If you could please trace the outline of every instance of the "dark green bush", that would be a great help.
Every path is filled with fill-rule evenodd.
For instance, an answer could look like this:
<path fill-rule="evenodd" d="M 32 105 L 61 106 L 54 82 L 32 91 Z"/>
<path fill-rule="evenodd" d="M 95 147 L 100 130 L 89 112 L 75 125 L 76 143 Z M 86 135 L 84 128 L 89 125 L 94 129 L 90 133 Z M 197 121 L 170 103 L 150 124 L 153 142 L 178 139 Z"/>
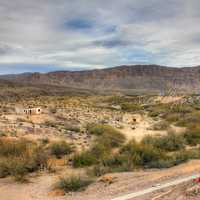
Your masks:
<path fill-rule="evenodd" d="M 194 145 L 200 144 L 200 128 L 198 127 L 190 127 L 186 132 L 185 134 L 184 132 L 184 137 L 189 145 L 196 146 Z"/>
<path fill-rule="evenodd" d="M 131 112 L 136 111 L 143 110 L 143 106 L 139 104 L 129 103 L 122 103 L 121 105 L 121 109 L 125 111 Z"/>
<path fill-rule="evenodd" d="M 58 141 L 60 142 L 56 142 L 52 143 L 49 147 L 50 151 L 51 154 L 57 156 L 55 157 L 60 158 L 64 155 L 70 154 L 72 152 L 72 148 L 69 144 L 64 141 Z"/>
<path fill-rule="evenodd" d="M 160 158 L 165 156 L 165 155 L 162 151 L 155 147 L 151 145 L 147 144 L 139 144 L 134 141 L 131 142 L 123 147 L 120 152 L 123 155 L 127 156 L 130 161 L 134 164 L 132 165 L 144 166 L 151 162 L 159 159 Z"/>
<path fill-rule="evenodd" d="M 98 158 L 94 156 L 91 152 L 87 151 L 86 152 L 78 153 L 80 154 L 75 154 L 73 157 L 73 167 L 77 168 L 81 167 L 90 166 L 96 163 L 97 163 Z"/>
<path fill-rule="evenodd" d="M 85 177 L 75 176 L 72 176 L 68 177 L 61 177 L 57 185 L 57 187 L 65 191 L 66 192 L 70 192 L 83 190 L 91 184 L 94 181 L 90 179 Z"/>
<path fill-rule="evenodd" d="M 148 144 L 153 146 L 159 149 L 161 149 L 167 151 L 175 151 L 180 150 L 185 148 L 186 141 L 182 135 L 180 135 L 173 133 L 169 133 L 165 136 L 156 137 L 148 136 L 144 137 L 142 141 L 143 144 Z"/>
<path fill-rule="evenodd" d="M 186 127 L 190 127 L 196 125 L 200 123 L 200 112 L 198 111 L 194 111 L 196 112 L 189 113 L 183 116 L 176 124 L 176 125 Z"/>

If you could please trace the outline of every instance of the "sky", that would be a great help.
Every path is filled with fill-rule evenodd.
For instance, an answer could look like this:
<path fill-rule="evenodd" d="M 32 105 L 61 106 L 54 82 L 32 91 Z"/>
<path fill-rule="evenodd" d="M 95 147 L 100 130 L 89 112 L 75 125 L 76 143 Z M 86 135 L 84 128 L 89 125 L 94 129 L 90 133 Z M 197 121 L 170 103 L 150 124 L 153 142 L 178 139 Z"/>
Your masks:
<path fill-rule="evenodd" d="M 42 72 L 62 70 L 80 70 L 101 68 L 132 64 L 155 64 L 178 67 L 193 66 L 200 65 L 200 0 L 0 0 L 0 74 L 6 74 L 37 71 Z"/>

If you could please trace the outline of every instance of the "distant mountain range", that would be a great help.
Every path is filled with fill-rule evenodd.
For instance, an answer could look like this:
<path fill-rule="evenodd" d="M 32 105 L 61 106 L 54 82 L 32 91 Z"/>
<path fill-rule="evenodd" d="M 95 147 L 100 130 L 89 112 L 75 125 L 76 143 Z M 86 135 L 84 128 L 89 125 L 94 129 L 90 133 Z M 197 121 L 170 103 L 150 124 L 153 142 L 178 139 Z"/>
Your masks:
<path fill-rule="evenodd" d="M 200 66 L 194 67 L 177 68 L 154 65 L 125 65 L 116 67 L 103 69 L 82 71 L 76 71 L 72 72 L 68 71 L 59 71 L 47 73 L 27 73 L 15 75 L 4 75 L 0 76 L 0 79 L 5 80 L 16 83 L 24 84 L 39 85 L 50 85 L 75 88 L 82 89 L 86 89 L 100 91 L 104 91 L 108 90 L 112 91 L 138 91 L 157 92 L 161 92 L 170 90 L 174 90 L 184 92 L 195 92 L 200 91 Z"/>

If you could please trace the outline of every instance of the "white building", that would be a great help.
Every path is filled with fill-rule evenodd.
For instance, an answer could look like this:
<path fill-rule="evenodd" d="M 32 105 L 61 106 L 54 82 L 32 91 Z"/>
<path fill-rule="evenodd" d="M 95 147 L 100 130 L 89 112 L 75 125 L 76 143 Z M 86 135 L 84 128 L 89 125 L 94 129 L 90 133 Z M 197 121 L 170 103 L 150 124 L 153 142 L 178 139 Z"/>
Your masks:
<path fill-rule="evenodd" d="M 23 113 L 27 115 L 37 115 L 42 113 L 42 109 L 39 107 L 35 108 L 28 108 L 23 110 Z"/>
<path fill-rule="evenodd" d="M 19 106 L 15 108 L 16 115 L 17 114 L 22 114 L 31 115 L 35 115 L 42 114 L 43 111 L 41 107 L 29 108 L 24 108 L 21 106 Z"/>

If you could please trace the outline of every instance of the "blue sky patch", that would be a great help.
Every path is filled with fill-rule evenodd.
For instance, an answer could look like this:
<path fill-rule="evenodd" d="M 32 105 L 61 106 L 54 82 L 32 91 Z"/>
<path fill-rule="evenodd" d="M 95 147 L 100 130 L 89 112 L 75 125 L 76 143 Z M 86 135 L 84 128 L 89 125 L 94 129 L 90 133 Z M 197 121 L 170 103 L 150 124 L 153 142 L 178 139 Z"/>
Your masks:
<path fill-rule="evenodd" d="M 70 20 L 65 23 L 65 27 L 70 28 L 68 29 L 79 30 L 89 29 L 93 28 L 94 25 L 92 21 L 86 19 L 76 18 L 71 20 Z"/>

